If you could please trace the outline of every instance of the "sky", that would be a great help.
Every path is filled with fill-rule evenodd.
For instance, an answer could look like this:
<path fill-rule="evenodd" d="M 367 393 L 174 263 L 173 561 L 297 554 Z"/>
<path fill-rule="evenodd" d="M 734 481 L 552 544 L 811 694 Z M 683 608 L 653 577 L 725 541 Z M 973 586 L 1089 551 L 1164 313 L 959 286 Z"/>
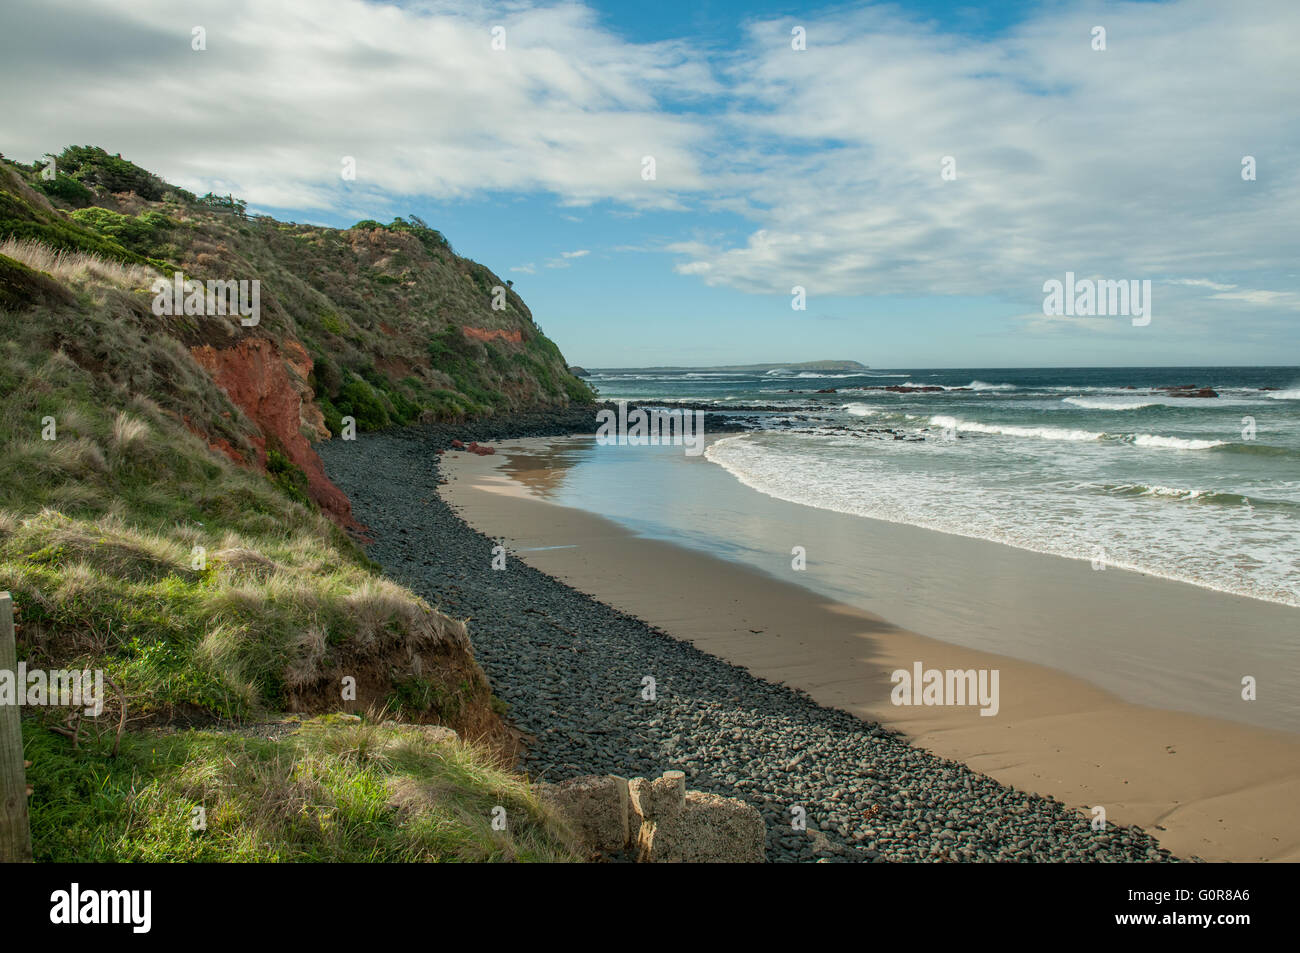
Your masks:
<path fill-rule="evenodd" d="M 819 4 L 692 2 L 361 2 L 357 0 L 5 0 L 0 15 L 0 153 L 28 162 L 72 144 L 97 144 L 195 192 L 232 193 L 275 218 L 335 226 L 414 213 L 445 233 L 456 249 L 509 279 L 571 362 L 590 367 L 855 359 L 874 367 L 1300 364 L 1300 109 L 1300 4 L 1292 0 L 1133 2 Z M 1045 282 L 1076 278 L 1151 282 L 1151 317 L 1044 315 Z"/>

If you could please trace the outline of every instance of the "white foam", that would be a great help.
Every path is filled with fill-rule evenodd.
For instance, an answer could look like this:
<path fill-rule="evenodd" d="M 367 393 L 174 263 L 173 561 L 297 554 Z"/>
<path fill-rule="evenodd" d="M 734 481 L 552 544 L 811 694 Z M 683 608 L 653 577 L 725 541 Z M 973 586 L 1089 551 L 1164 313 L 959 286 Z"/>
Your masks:
<path fill-rule="evenodd" d="M 1225 445 L 1225 441 L 1175 437 L 1147 434 L 1112 434 L 1084 430 L 1045 426 L 1036 427 L 977 423 L 946 415 L 935 415 L 928 420 L 931 426 L 964 432 L 1025 438 L 1077 442 L 1095 441 L 1108 438 L 1121 440 L 1146 449 L 1203 450 Z"/>
<path fill-rule="evenodd" d="M 1203 450 L 1225 445 L 1224 441 L 1170 437 L 1147 434 L 1138 434 L 1133 436 L 1133 444 L 1138 447 L 1183 450 Z"/>
<path fill-rule="evenodd" d="M 1124 483 L 1103 494 L 1079 495 L 1081 484 L 1049 481 L 1037 484 L 1032 500 L 1024 487 L 984 481 L 976 470 L 956 476 L 952 471 L 899 465 L 893 452 L 908 454 L 910 445 L 890 445 L 892 453 L 829 434 L 775 432 L 721 438 L 706 450 L 705 459 L 723 468 L 745 486 L 780 500 L 847 514 L 928 528 L 949 534 L 991 540 L 1031 551 L 1090 561 L 1103 548 L 1107 566 L 1136 571 L 1281 604 L 1300 605 L 1292 546 L 1294 519 L 1288 514 L 1272 515 L 1246 507 L 1152 509 L 1152 497 L 1187 502 L 1214 492 L 1160 484 Z"/>
<path fill-rule="evenodd" d="M 1123 484 L 1113 488 L 1113 492 L 1135 492 L 1139 495 L 1171 498 L 1183 500 L 1193 500 L 1205 495 L 1208 491 L 1159 485 L 1131 484 Z"/>
<path fill-rule="evenodd" d="M 1109 399 L 1084 397 L 1063 397 L 1063 402 L 1083 409 L 1116 411 L 1133 410 L 1151 406 L 1166 406 L 1165 402 L 1158 400 L 1126 400 L 1122 398 Z"/>
<path fill-rule="evenodd" d="M 1103 433 L 1074 429 L 1051 427 L 1030 427 L 1010 425 L 994 425 L 968 421 L 945 415 L 937 415 L 930 418 L 929 422 L 933 426 L 956 431 L 1027 438 L 1073 441 L 1087 441 L 1098 440 L 1104 437 Z"/>
<path fill-rule="evenodd" d="M 860 417 L 875 416 L 880 413 L 879 409 L 870 407 L 868 405 L 860 403 L 851 403 L 843 406 L 842 409 L 851 415 Z"/>
<path fill-rule="evenodd" d="M 859 373 L 824 373 L 803 371 L 794 376 L 798 378 L 821 379 L 834 379 L 860 377 L 866 376 Z"/>

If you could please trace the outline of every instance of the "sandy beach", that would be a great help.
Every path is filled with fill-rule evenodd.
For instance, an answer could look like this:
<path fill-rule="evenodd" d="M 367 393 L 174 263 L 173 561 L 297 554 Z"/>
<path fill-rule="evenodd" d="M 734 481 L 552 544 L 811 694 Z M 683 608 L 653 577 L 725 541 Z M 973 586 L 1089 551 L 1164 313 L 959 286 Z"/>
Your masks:
<path fill-rule="evenodd" d="M 1058 798 L 1085 813 L 1100 804 L 1111 824 L 1144 826 L 1178 855 L 1230 861 L 1300 860 L 1300 736 L 1238 721 L 1134 703 L 1090 679 L 1067 673 L 1069 654 L 1040 650 L 1038 657 L 1067 660 L 1054 667 L 1008 654 L 1014 643 L 984 636 L 979 620 L 1018 609 L 1068 618 L 1093 606 L 1110 606 L 1133 626 L 1178 629 L 1180 614 L 1205 620 L 1209 633 L 1241 607 L 1224 595 L 1122 571 L 1081 574 L 1066 561 L 980 541 L 855 518 L 855 531 L 882 534 L 883 563 L 896 562 L 895 577 L 879 588 L 879 613 L 831 598 L 803 584 L 707 552 L 642 535 L 602 516 L 549 501 L 565 474 L 566 456 L 552 449 L 580 446 L 579 442 L 546 438 L 499 443 L 496 456 L 445 454 L 443 496 L 477 530 L 504 541 L 511 554 L 573 587 L 767 679 L 807 691 L 817 702 L 900 730 L 918 745 L 1018 788 Z M 1000 709 L 990 717 L 973 707 L 893 705 L 890 673 L 919 662 L 926 668 L 999 671 Z M 912 572 L 908 552 L 924 550 L 954 596 L 947 615 L 933 617 L 897 606 L 883 592 L 926 584 Z M 999 601 L 995 607 L 960 595 L 999 578 L 1015 581 L 982 595 Z M 735 490 L 773 506 L 805 508 L 768 499 L 736 483 Z M 958 644 L 954 632 L 964 615 L 973 634 Z M 963 580 L 945 568 L 954 563 L 974 569 Z M 1275 625 L 1270 612 L 1288 609 L 1260 609 L 1259 625 Z M 1119 670 L 1130 666 L 1122 655 L 1106 661 Z M 710 467 L 700 458 L 685 466 Z M 825 515 L 808 509 L 809 522 Z"/>

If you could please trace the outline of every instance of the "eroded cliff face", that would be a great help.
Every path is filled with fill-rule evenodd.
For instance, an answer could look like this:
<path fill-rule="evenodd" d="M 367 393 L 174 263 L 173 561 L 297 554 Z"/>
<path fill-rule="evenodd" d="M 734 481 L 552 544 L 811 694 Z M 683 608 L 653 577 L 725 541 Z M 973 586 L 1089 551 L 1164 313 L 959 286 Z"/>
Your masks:
<path fill-rule="evenodd" d="M 522 332 L 518 330 L 494 329 L 485 329 L 466 326 L 461 329 L 466 338 L 485 342 L 499 340 L 519 345 L 523 340 Z"/>
<path fill-rule="evenodd" d="M 7 324 L 0 358 L 0 421 L 58 419 L 60 441 L 39 446 L 47 456 L 43 479 L 11 478 L 6 511 L 54 522 L 58 540 L 75 529 L 105 555 L 94 592 L 49 581 L 64 568 L 40 564 L 28 583 L 8 587 L 45 611 L 41 625 L 24 626 L 55 664 L 84 664 L 83 618 L 98 619 L 120 640 L 94 645 L 107 658 L 140 658 L 131 637 L 164 647 L 159 674 L 181 658 L 186 671 L 205 673 L 192 681 L 158 677 L 143 661 L 130 705 L 162 717 L 240 718 L 266 710 L 338 711 L 342 677 L 356 678 L 355 711 L 397 705 L 402 719 L 451 725 L 468 738 L 485 738 L 508 758 L 514 738 L 500 719 L 462 623 L 445 617 L 408 591 L 382 578 L 324 521 L 298 504 L 312 503 L 338 526 L 360 532 L 347 497 L 326 475 L 314 443 L 338 435 L 345 415 L 363 432 L 470 413 L 558 405 L 584 397 L 557 373 L 561 358 L 513 292 L 499 312 L 492 307 L 501 280 L 482 266 L 455 255 L 440 234 L 423 225 L 366 223 L 341 231 L 247 217 L 241 208 L 202 201 L 139 172 L 152 197 L 94 187 L 75 202 L 41 195 L 39 170 L 0 159 L 0 237 L 33 244 L 0 256 L 0 316 Z M 176 275 L 202 282 L 259 282 L 261 312 L 252 325 L 206 301 L 193 311 L 159 308 L 153 282 Z M 142 584 L 197 543 L 216 557 L 200 579 L 184 559 L 156 595 L 165 609 L 115 624 Z M 29 465 L 31 432 L 25 425 L 0 432 L 0 458 L 16 470 Z M 312 595 L 267 622 L 263 610 L 290 582 Z M 241 594 L 236 606 L 199 597 L 214 582 Z M 117 170 L 123 161 L 99 152 L 89 160 Z M 220 628 L 224 635 L 218 652 L 206 638 Z M 214 606 L 205 618 L 194 606 Z"/>
<path fill-rule="evenodd" d="M 455 420 L 591 402 L 594 393 L 571 373 L 559 349 L 543 332 L 510 282 L 455 251 L 444 235 L 415 216 L 385 224 L 366 219 L 345 230 L 276 221 L 266 216 L 249 216 L 241 203 L 209 196 L 201 200 L 102 150 L 80 149 L 64 155 L 78 179 L 47 197 L 37 169 L 0 161 L 0 238 L 11 212 L 10 230 L 60 248 L 73 248 L 125 266 L 103 303 L 130 331 L 160 345 L 143 374 L 124 384 L 141 388 L 213 450 L 250 469 L 265 470 L 269 451 L 281 452 L 307 479 L 275 462 L 274 478 L 300 503 L 307 496 L 340 524 L 353 527 L 348 500 L 326 477 L 311 444 L 340 436 L 346 419 L 361 433 L 434 420 Z M 158 310 L 150 282 L 179 275 L 208 286 L 209 300 L 194 310 Z M 48 300 L 31 287 L 41 276 L 0 272 L 0 304 L 75 307 L 67 292 Z M 248 281 L 256 285 L 259 314 L 251 324 L 212 303 L 213 287 Z M 84 334 L 54 332 L 52 344 L 95 372 L 132 364 L 84 344 Z M 121 190 L 101 188 L 101 179 L 122 185 Z"/>
<path fill-rule="evenodd" d="M 266 338 L 248 338 L 231 347 L 195 346 L 189 350 L 195 361 L 211 375 L 214 381 L 261 431 L 249 438 L 257 453 L 257 461 L 247 461 L 229 444 L 210 442 L 210 446 L 244 466 L 255 465 L 262 470 L 266 469 L 268 447 L 276 447 L 306 475 L 311 498 L 342 527 L 360 529 L 352 517 L 350 500 L 326 477 L 323 466 L 303 431 L 319 436 L 328 435 L 307 382 L 312 369 L 311 358 L 299 343 L 289 340 L 277 344 Z"/>

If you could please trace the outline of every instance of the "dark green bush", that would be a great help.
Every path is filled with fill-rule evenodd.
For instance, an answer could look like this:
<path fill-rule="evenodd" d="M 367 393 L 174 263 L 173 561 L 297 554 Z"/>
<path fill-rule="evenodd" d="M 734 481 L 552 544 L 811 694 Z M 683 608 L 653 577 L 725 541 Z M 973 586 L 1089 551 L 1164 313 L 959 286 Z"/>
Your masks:
<path fill-rule="evenodd" d="M 305 472 L 290 461 L 286 455 L 274 448 L 268 448 L 266 467 L 271 480 L 292 499 L 308 507 L 312 506 L 308 491 L 309 483 Z"/>
<path fill-rule="evenodd" d="M 392 419 L 383 401 L 367 381 L 356 375 L 351 375 L 341 389 L 335 403 L 341 415 L 349 415 L 355 417 L 358 430 L 373 430 L 386 428 L 392 425 Z"/>
<path fill-rule="evenodd" d="M 316 403 L 322 414 L 326 426 L 330 431 L 332 436 L 338 436 L 342 431 L 342 414 L 329 398 L 320 394 L 316 399 Z"/>
<path fill-rule="evenodd" d="M 90 204 L 93 199 L 93 193 L 80 182 L 61 172 L 52 179 L 48 180 L 42 178 L 38 180 L 37 185 L 47 195 L 60 200 L 77 208 L 82 208 Z"/>
<path fill-rule="evenodd" d="M 245 201 L 235 198 L 229 194 L 222 196 L 210 192 L 198 199 L 198 203 L 203 206 L 214 210 L 231 212 L 241 218 L 247 218 Z"/>
<path fill-rule="evenodd" d="M 88 146 L 69 146 L 57 159 L 57 168 L 87 185 L 92 185 L 113 193 L 132 192 L 148 200 L 162 200 L 164 193 L 172 188 L 159 177 L 117 155 L 109 155 L 103 148 Z"/>
<path fill-rule="evenodd" d="M 591 403 L 596 399 L 597 394 L 594 388 L 575 376 L 570 374 L 565 376 L 563 383 L 567 394 L 571 401 L 577 403 Z"/>

